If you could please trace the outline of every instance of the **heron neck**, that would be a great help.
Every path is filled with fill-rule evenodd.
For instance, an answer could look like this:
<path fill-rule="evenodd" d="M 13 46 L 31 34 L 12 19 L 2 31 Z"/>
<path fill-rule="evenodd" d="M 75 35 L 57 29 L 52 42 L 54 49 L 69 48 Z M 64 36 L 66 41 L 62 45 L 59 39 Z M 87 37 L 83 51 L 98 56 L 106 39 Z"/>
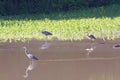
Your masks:
<path fill-rule="evenodd" d="M 89 32 L 87 35 L 88 36 L 90 36 Z"/>
<path fill-rule="evenodd" d="M 26 49 L 25 48 L 25 53 L 26 55 L 29 54 L 28 50 Z"/>

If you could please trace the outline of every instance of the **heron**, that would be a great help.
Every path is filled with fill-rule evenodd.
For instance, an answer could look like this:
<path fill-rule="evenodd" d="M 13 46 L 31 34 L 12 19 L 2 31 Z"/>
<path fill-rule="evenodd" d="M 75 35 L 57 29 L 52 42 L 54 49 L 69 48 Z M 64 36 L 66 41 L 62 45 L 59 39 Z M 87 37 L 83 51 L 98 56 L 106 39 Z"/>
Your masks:
<path fill-rule="evenodd" d="M 23 48 L 24 48 L 26 56 L 31 60 L 34 61 L 35 60 L 39 60 L 37 57 L 30 53 L 29 52 L 27 49 L 28 48 L 24 46 Z"/>
<path fill-rule="evenodd" d="M 96 40 L 95 36 L 87 32 L 84 33 L 90 38 L 90 39 L 94 41 L 95 40 Z"/>
<path fill-rule="evenodd" d="M 116 44 L 112 46 L 114 47 L 112 48 L 119 49 L 120 49 L 120 44 Z"/>
<path fill-rule="evenodd" d="M 43 33 L 41 34 L 44 34 L 46 36 L 52 35 L 52 33 L 45 30 L 40 31 Z"/>
<path fill-rule="evenodd" d="M 48 36 L 52 35 L 52 33 L 45 30 L 42 30 L 41 33 L 46 36 L 45 40 L 47 43 L 47 40 Z"/>

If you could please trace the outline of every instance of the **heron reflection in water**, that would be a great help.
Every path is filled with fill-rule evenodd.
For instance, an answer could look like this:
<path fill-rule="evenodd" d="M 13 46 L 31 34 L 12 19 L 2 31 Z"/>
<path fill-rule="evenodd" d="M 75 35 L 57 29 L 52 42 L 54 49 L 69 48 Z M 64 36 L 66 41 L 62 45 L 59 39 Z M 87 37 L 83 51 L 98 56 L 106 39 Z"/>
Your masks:
<path fill-rule="evenodd" d="M 24 74 L 23 77 L 26 78 L 29 76 L 29 72 L 33 70 L 37 65 L 33 62 L 32 63 L 30 62 L 28 67 L 27 68 L 25 72 L 25 76 Z"/>
<path fill-rule="evenodd" d="M 87 51 L 87 56 L 89 56 L 91 52 L 92 53 L 96 47 L 94 46 L 93 46 L 89 48 L 84 49 Z"/>
<path fill-rule="evenodd" d="M 49 47 L 50 45 L 51 44 L 46 41 L 46 42 L 39 48 L 43 50 L 44 49 L 50 48 Z"/>

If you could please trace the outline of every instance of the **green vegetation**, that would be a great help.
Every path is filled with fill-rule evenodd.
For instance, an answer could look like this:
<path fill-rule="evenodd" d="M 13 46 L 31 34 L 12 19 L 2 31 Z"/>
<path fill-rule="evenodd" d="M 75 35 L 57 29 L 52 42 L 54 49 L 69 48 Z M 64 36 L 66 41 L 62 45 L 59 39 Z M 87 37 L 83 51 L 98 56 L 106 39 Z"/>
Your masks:
<path fill-rule="evenodd" d="M 44 38 L 44 34 L 43 36 L 40 31 L 44 29 L 53 33 L 53 36 L 55 36 L 60 40 L 80 40 L 84 38 L 85 38 L 85 36 L 84 32 L 88 31 L 89 32 L 93 34 L 98 38 L 104 38 L 111 39 L 115 39 L 120 37 L 120 15 L 120 6 L 118 5 L 113 5 L 109 6 L 96 8 L 89 8 L 83 9 L 76 11 L 62 12 L 58 13 L 42 14 L 26 15 L 8 16 L 0 17 L 0 40 L 5 41 L 9 39 L 10 40 L 23 40 L 36 38 L 34 39 L 42 39 Z M 52 37 L 48 38 L 51 39 L 52 39 Z"/>

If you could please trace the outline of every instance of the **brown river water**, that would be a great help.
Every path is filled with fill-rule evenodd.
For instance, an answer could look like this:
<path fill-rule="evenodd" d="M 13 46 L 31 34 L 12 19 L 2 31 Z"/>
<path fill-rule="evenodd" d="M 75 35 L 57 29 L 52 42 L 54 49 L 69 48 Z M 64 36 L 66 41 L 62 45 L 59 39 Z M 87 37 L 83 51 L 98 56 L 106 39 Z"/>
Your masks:
<path fill-rule="evenodd" d="M 9 43 L 9 42 L 4 43 L 0 43 L 0 80 L 120 80 L 120 49 L 118 48 L 114 48 L 112 47 L 116 44 L 119 44 L 119 40 L 110 41 L 106 41 L 98 40 L 94 42 L 90 41 L 91 40 L 73 41 L 47 41 L 49 42 L 34 40 L 30 40 L 32 41 L 20 42 L 21 41 Z M 32 61 L 26 56 L 23 47 L 25 46 L 28 48 L 29 52 L 39 58 L 39 60 L 33 61 Z"/>

